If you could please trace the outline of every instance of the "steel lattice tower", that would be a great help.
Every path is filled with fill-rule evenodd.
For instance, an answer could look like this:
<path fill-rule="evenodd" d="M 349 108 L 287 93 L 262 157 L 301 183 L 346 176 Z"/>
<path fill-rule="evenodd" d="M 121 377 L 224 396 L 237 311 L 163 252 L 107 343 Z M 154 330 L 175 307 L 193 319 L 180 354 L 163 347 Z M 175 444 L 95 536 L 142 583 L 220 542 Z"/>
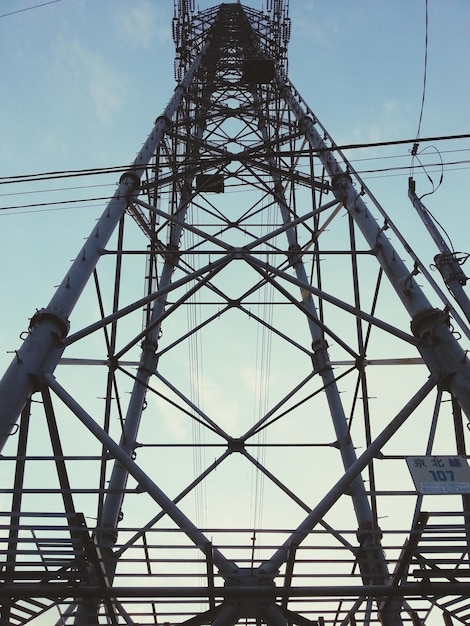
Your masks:
<path fill-rule="evenodd" d="M 466 417 L 470 419 L 470 364 L 466 355 L 469 312 L 459 260 L 449 251 L 440 251 L 438 264 L 459 305 L 430 274 L 287 77 L 288 1 L 272 0 L 264 13 L 232 2 L 197 13 L 190 0 L 178 0 L 173 26 L 178 86 L 50 302 L 32 317 L 28 334 L 0 383 L 2 493 L 12 505 L 1 513 L 1 624 L 172 624 L 228 626 L 233 624 L 304 625 L 403 625 L 466 624 L 470 615 L 468 596 L 469 494 L 426 495 L 415 490 L 404 458 L 432 459 L 431 475 L 451 484 L 454 472 L 438 468 L 442 460 L 466 464 Z M 427 213 L 410 190 L 418 210 Z"/>

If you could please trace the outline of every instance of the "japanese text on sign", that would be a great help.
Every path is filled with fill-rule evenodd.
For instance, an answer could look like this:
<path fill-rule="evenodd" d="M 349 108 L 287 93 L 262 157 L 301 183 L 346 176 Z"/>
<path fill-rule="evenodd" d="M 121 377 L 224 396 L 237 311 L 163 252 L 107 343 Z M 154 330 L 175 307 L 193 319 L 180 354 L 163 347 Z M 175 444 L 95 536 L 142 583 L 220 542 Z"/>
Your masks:
<path fill-rule="evenodd" d="M 455 494 L 470 493 L 470 469 L 465 457 L 457 456 L 421 456 L 419 457 L 407 457 L 407 464 L 414 482 L 417 491 L 423 494 Z"/>

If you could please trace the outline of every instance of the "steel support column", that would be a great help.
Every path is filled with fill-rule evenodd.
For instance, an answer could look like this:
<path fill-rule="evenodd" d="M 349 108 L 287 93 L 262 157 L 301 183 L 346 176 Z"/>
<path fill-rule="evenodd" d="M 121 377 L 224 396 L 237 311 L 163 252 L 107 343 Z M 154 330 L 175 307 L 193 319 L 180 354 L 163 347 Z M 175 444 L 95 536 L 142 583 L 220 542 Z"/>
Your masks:
<path fill-rule="evenodd" d="M 409 270 L 368 209 L 365 203 L 353 185 L 350 176 L 341 167 L 334 156 L 334 147 L 329 147 L 315 127 L 315 121 L 308 116 L 295 96 L 293 87 L 278 74 L 276 80 L 286 102 L 298 121 L 300 131 L 317 153 L 333 182 L 332 191 L 348 210 L 375 254 L 378 261 L 412 319 L 411 329 L 419 341 L 419 349 L 430 371 L 440 377 L 455 396 L 466 416 L 470 421 L 470 362 L 465 352 L 452 334 L 445 312 L 433 308 L 414 278 L 413 272 Z"/>
<path fill-rule="evenodd" d="M 201 52 L 195 59 L 181 84 L 176 87 L 174 94 L 164 111 L 163 115 L 157 119 L 152 131 L 127 172 L 121 178 L 120 183 L 111 200 L 46 308 L 39 311 L 32 318 L 28 335 L 0 382 L 0 396 L 3 408 L 0 418 L 0 451 L 1 451 L 18 418 L 28 398 L 37 388 L 35 381 L 44 369 L 53 372 L 62 353 L 60 341 L 67 335 L 69 328 L 68 318 L 80 296 L 120 219 L 127 206 L 138 195 L 140 180 L 144 171 L 166 131 L 210 45 L 210 38 L 204 45 Z"/>
<path fill-rule="evenodd" d="M 322 379 L 344 467 L 346 471 L 358 460 L 356 455 L 348 424 L 328 352 L 328 346 L 323 332 L 319 324 L 319 318 L 310 292 L 301 290 L 302 305 L 308 314 L 307 319 L 312 340 L 313 362 L 315 370 Z M 351 483 L 350 489 L 358 524 L 359 549 L 363 555 L 358 561 L 365 584 L 376 583 L 386 584 L 389 579 L 388 569 L 380 543 L 380 530 L 372 512 L 361 476 L 357 476 Z M 297 238 L 296 227 L 286 228 L 288 244 L 288 256 L 300 285 L 309 283 Z M 281 178 L 278 174 L 274 157 L 268 155 L 268 161 L 271 166 L 275 197 L 280 209 L 284 225 L 288 226 L 291 219 L 291 213 L 284 192 Z M 394 610 L 394 616 L 387 616 L 390 625 L 402 623 L 396 606 L 389 607 L 389 614 Z M 259 122 L 260 130 L 264 141 L 268 144 L 268 138 L 265 121 L 260 113 Z"/>
<path fill-rule="evenodd" d="M 341 497 L 348 488 L 352 480 L 360 474 L 368 464 L 379 452 L 384 445 L 403 424 L 417 407 L 427 396 L 436 385 L 436 381 L 430 378 L 395 417 L 375 440 L 369 445 L 367 449 L 345 473 L 342 477 L 329 491 L 322 500 L 318 503 L 295 531 L 272 556 L 269 560 L 260 567 L 260 572 L 269 575 L 273 575 L 283 563 L 287 562 L 292 546 L 299 546 L 309 533 L 337 500 Z"/>

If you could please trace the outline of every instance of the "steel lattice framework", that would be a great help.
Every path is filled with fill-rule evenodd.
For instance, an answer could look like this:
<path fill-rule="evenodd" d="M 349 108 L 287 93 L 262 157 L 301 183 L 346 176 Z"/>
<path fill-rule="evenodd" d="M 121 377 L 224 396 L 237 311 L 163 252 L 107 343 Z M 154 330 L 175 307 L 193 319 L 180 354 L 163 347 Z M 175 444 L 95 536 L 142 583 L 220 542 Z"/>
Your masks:
<path fill-rule="evenodd" d="M 154 624 L 383 625 L 466 624 L 470 616 L 468 552 L 470 538 L 468 494 L 426 496 L 415 491 L 404 457 L 466 458 L 466 417 L 470 418 L 470 365 L 464 348 L 470 337 L 460 261 L 449 251 L 442 252 L 439 264 L 460 295 L 460 308 L 435 281 L 287 77 L 288 2 L 272 0 L 264 13 L 233 2 L 197 13 L 192 2 L 178 0 L 173 25 L 178 86 L 48 306 L 33 315 L 28 334 L 0 384 L 2 468 L 1 562 L 1 624 Z"/>

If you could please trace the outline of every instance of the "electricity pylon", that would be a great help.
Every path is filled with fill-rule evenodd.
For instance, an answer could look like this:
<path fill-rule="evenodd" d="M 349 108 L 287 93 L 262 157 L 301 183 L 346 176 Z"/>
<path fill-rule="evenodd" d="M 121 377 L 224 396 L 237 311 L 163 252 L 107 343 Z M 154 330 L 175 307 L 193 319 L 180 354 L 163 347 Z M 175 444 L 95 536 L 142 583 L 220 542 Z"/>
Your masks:
<path fill-rule="evenodd" d="M 178 0 L 173 25 L 178 83 L 173 95 L 50 302 L 32 316 L 29 331 L 0 384 L 0 438 L 2 450 L 1 624 L 153 624 L 384 625 L 389 626 L 467 623 L 470 609 L 468 598 L 469 496 L 465 417 L 470 418 L 470 366 L 465 349 L 470 333 L 458 307 L 436 282 L 287 77 L 288 1 L 272 0 L 264 13 L 233 2 L 196 13 L 192 2 Z"/>

